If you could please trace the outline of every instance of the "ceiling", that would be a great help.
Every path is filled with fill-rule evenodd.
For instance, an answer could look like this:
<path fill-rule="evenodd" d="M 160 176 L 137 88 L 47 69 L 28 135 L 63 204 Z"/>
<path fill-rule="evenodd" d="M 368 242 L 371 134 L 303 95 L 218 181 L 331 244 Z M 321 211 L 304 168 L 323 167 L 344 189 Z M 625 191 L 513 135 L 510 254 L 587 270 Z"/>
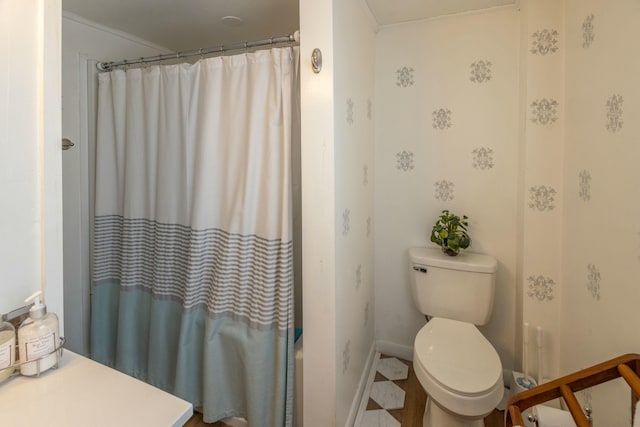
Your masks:
<path fill-rule="evenodd" d="M 259 40 L 292 33 L 299 28 L 299 0 L 62 0 L 65 11 L 102 25 L 125 32 L 174 51 L 181 51 L 245 41 Z M 385 25 L 487 8 L 509 4 L 513 4 L 515 0 L 351 0 L 366 2 L 379 25 Z"/>
<path fill-rule="evenodd" d="M 392 24 L 441 16 L 490 8 L 500 6 L 514 4 L 516 0 L 365 0 L 379 24 L 383 25 Z"/>
<path fill-rule="evenodd" d="M 181 51 L 247 41 L 259 40 L 288 34 L 298 30 L 299 15 L 298 0 L 62 0 L 63 10 L 108 27 L 125 32 L 174 51 Z M 222 21 L 225 16 L 235 16 L 242 19 L 241 24 L 233 21 L 229 24 Z"/>

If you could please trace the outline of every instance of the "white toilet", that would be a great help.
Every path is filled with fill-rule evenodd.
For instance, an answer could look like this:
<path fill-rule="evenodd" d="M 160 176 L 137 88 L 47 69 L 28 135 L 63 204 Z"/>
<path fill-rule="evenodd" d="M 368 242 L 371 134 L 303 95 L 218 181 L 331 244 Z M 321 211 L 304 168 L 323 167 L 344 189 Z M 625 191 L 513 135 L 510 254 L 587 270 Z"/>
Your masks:
<path fill-rule="evenodd" d="M 496 351 L 475 326 L 487 324 L 493 308 L 497 261 L 486 254 L 462 253 L 455 257 L 448 256 L 436 248 L 410 248 L 409 253 L 411 265 L 411 287 L 414 301 L 421 312 L 432 318 L 418 333 L 414 343 L 414 370 L 419 381 L 429 396 L 423 419 L 423 427 L 461 427 L 484 426 L 483 418 L 494 410 L 501 400 L 504 392 L 501 362 Z"/>

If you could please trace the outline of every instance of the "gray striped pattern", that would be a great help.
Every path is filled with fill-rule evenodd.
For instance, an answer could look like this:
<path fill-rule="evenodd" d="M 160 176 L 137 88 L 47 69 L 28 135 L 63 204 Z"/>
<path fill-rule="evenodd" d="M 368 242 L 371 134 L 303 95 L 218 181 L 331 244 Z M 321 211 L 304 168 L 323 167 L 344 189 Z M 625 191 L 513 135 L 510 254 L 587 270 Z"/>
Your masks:
<path fill-rule="evenodd" d="M 167 298 L 180 302 L 186 310 L 206 306 L 211 318 L 227 317 L 243 321 L 253 327 L 263 330 L 276 328 L 283 332 L 292 327 L 293 270 L 292 241 L 268 240 L 255 235 L 232 234 L 216 228 L 200 230 L 177 224 L 165 224 L 146 219 L 131 219 L 116 215 L 96 216 L 95 225 L 93 281 L 96 285 L 105 280 L 118 280 L 123 289 L 136 288 L 151 292 L 156 298 Z"/>

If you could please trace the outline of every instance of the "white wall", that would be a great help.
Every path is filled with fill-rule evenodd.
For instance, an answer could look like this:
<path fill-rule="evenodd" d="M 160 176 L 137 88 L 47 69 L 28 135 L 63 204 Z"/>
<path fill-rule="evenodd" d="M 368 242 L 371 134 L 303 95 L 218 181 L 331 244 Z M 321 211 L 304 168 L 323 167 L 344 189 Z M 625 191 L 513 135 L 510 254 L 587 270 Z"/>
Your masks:
<path fill-rule="evenodd" d="M 360 0 L 340 0 L 334 2 L 334 80 L 335 212 L 336 276 L 336 384 L 336 425 L 352 425 L 375 351 L 374 338 L 373 222 L 374 172 L 374 110 L 375 24 Z"/>
<path fill-rule="evenodd" d="M 407 252 L 409 247 L 430 245 L 429 234 L 437 217 L 443 209 L 470 216 L 471 251 L 491 254 L 499 260 L 495 307 L 490 323 L 481 329 L 497 349 L 505 368 L 513 368 L 514 349 L 517 241 L 518 147 L 518 114 L 519 16 L 514 6 L 470 14 L 458 15 L 382 28 L 376 39 L 375 256 L 376 335 L 383 351 L 411 359 L 414 337 L 426 321 L 415 307 L 410 294 Z M 436 111 L 444 110 L 443 121 L 436 120 Z M 444 182 L 439 192 L 437 185 Z"/>
<path fill-rule="evenodd" d="M 2 229 L 0 244 L 0 273 L 2 280 L 0 299 L 0 314 L 25 305 L 23 299 L 40 288 L 44 291 L 49 311 L 63 315 L 62 298 L 62 260 L 60 132 L 60 2 L 56 0 L 46 1 L 26 0 L 19 2 L 0 2 L 0 97 L 3 101 L 0 105 L 0 164 L 3 208 L 0 212 L 0 222 Z M 61 323 L 61 332 L 65 329 Z"/>
<path fill-rule="evenodd" d="M 334 164 L 334 117 L 333 0 L 300 0 L 300 17 L 301 39 L 300 45 L 301 107 L 301 150 L 303 287 L 304 364 L 303 371 L 304 417 L 303 422 L 306 427 L 334 426 L 336 421 L 336 398 L 337 346 L 336 339 L 335 234 L 336 220 L 335 215 Z M 322 72 L 315 74 L 311 68 L 311 54 L 316 47 L 323 52 Z"/>
<path fill-rule="evenodd" d="M 374 340 L 372 211 L 373 197 L 373 77 L 374 35 L 372 22 L 359 1 L 301 0 L 301 28 L 302 180 L 304 334 L 305 340 L 304 383 L 304 423 L 306 427 L 344 425 L 353 423 L 374 351 Z M 319 74 L 312 73 L 310 61 L 313 48 L 322 49 L 323 67 Z"/>
<path fill-rule="evenodd" d="M 521 172 L 523 180 L 521 207 L 523 215 L 522 246 L 522 274 L 520 278 L 522 289 L 522 320 L 530 325 L 529 334 L 529 372 L 539 378 L 554 378 L 559 374 L 560 348 L 560 316 L 563 282 L 562 272 L 563 262 L 562 242 L 564 193 L 563 189 L 564 131 L 564 56 L 563 3 L 555 0 L 522 0 L 521 4 L 522 82 L 524 89 L 521 107 L 523 119 L 523 160 Z M 542 360 L 542 376 L 538 375 L 538 366 L 535 328 L 542 328 L 543 355 Z"/>
<path fill-rule="evenodd" d="M 66 347 L 81 354 L 89 354 L 89 333 L 90 231 L 92 202 L 89 191 L 92 186 L 94 126 L 89 124 L 96 119 L 89 102 L 96 101 L 95 94 L 86 94 L 90 87 L 95 88 L 95 61 L 106 61 L 155 55 L 169 51 L 124 33 L 104 27 L 70 14 L 64 14 L 62 22 L 62 128 L 64 137 L 68 138 L 76 144 L 72 149 L 63 152 L 64 244 L 64 299 L 66 324 Z"/>
<path fill-rule="evenodd" d="M 640 353 L 640 331 L 637 326 L 640 297 L 638 282 L 640 275 L 640 199 L 638 190 L 640 149 L 640 57 L 637 50 L 640 37 L 640 2 L 629 0 L 565 0 L 566 90 L 566 139 L 564 192 L 565 206 L 564 285 L 562 289 L 561 333 L 562 343 L 561 369 L 563 373 L 577 370 L 622 354 L 631 352 Z M 578 394 L 583 404 L 590 401 L 594 412 L 595 425 L 630 426 L 630 389 L 619 380 Z M 611 102 L 615 94 L 618 102 Z"/>

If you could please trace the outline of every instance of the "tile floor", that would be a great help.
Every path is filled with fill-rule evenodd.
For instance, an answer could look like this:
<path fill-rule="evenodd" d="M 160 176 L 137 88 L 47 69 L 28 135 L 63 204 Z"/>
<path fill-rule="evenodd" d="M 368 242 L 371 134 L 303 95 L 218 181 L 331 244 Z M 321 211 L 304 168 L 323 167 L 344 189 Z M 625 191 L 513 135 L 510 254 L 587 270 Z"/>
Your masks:
<path fill-rule="evenodd" d="M 376 375 L 370 393 L 366 408 L 360 419 L 358 427 L 421 427 L 427 396 L 415 375 L 411 362 L 392 357 L 381 355 L 378 362 Z M 496 410 L 485 419 L 485 427 L 501 427 L 503 423 L 503 412 Z"/>

